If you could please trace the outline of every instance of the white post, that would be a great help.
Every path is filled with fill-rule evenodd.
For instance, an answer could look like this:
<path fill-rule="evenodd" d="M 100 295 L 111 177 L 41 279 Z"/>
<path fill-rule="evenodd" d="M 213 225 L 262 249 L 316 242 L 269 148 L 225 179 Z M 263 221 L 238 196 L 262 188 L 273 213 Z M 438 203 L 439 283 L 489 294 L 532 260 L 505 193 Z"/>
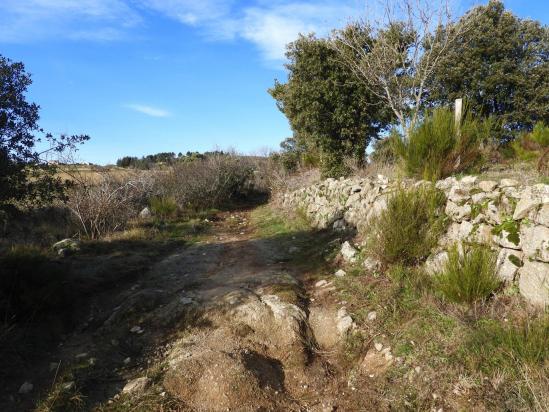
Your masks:
<path fill-rule="evenodd" d="M 458 129 L 461 123 L 463 106 L 463 98 L 459 98 L 455 100 L 455 124 Z"/>

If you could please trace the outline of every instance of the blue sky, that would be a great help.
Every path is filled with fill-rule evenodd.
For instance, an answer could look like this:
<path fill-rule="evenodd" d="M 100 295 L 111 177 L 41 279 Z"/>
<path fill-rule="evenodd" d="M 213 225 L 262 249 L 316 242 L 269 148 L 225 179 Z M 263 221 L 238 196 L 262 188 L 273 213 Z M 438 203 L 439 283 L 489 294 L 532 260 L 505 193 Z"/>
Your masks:
<path fill-rule="evenodd" d="M 0 0 L 0 54 L 25 64 L 34 82 L 29 91 L 29 99 L 41 105 L 41 127 L 56 133 L 87 133 L 93 138 L 78 151 L 80 160 L 104 164 L 126 155 L 138 156 L 164 151 L 181 152 L 231 147 L 246 153 L 258 152 L 266 148 L 276 149 L 280 141 L 291 135 L 287 122 L 266 91 L 276 78 L 284 80 L 284 45 L 295 38 L 299 32 L 315 32 L 323 34 L 364 13 L 364 2 L 357 0 L 248 0 L 244 1 L 226 0 Z M 549 6 L 546 0 L 507 0 L 506 6 L 520 16 L 549 22 Z M 477 2 L 463 0 L 455 5 L 460 11 Z"/>

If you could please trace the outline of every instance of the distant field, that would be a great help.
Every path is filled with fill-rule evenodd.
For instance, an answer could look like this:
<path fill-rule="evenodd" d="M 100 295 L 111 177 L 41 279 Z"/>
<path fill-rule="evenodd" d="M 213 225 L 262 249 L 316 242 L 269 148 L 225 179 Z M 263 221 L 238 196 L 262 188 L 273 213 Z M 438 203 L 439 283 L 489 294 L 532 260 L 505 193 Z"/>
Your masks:
<path fill-rule="evenodd" d="M 59 165 L 59 170 L 57 174 L 61 179 L 70 181 L 82 179 L 96 181 L 100 179 L 101 174 L 108 173 L 122 177 L 137 173 L 134 170 L 121 168 L 116 166 L 107 166 L 85 165 L 77 165 Z"/>

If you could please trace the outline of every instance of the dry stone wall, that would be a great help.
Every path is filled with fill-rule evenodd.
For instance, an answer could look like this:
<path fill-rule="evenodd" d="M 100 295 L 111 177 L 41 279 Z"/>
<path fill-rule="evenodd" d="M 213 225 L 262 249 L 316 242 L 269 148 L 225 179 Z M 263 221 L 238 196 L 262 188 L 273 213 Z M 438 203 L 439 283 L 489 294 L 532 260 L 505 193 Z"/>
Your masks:
<path fill-rule="evenodd" d="M 522 295 L 532 304 L 543 307 L 549 305 L 549 185 L 543 184 L 523 186 L 513 179 L 502 179 L 498 182 L 485 180 L 475 176 L 466 176 L 458 180 L 452 177 L 436 182 L 435 186 L 445 193 L 447 200 L 445 211 L 450 220 L 447 233 L 441 237 L 438 248 L 434 250 L 426 265 L 427 270 L 434 272 L 447 260 L 447 247 L 458 242 L 475 242 L 489 245 L 498 252 L 497 273 L 504 282 L 516 282 Z M 329 179 L 313 185 L 284 195 L 283 204 L 287 208 L 303 210 L 314 227 L 321 229 L 330 228 L 338 231 L 353 227 L 361 234 L 367 234 L 370 221 L 386 207 L 389 196 L 399 185 L 409 188 L 429 184 L 424 181 L 390 181 L 387 177 L 380 175 L 376 178 L 351 178 Z"/>

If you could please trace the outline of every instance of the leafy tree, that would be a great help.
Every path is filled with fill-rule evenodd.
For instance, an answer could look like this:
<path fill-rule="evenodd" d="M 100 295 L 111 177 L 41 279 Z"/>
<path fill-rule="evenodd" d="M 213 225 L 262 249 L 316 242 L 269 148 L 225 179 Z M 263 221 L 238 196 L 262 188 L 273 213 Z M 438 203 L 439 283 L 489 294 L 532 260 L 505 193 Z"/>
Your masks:
<path fill-rule="evenodd" d="M 461 29 L 447 30 L 451 23 L 451 15 L 449 11 L 447 0 L 381 0 L 381 5 L 385 8 L 381 20 L 377 21 L 368 17 L 350 24 L 342 30 L 336 30 L 333 34 L 333 44 L 339 53 L 340 59 L 356 76 L 359 81 L 373 94 L 390 107 L 399 123 L 401 130 L 407 138 L 421 117 L 424 105 L 423 99 L 426 87 L 441 59 L 452 46 Z"/>
<path fill-rule="evenodd" d="M 533 20 L 522 20 L 504 9 L 502 1 L 490 0 L 487 5 L 474 8 L 461 18 L 455 27 L 466 26 L 467 30 L 462 30 L 452 48 L 444 55 L 435 71 L 433 79 L 428 88 L 428 99 L 431 105 L 447 104 L 457 98 L 466 98 L 471 110 L 475 113 L 495 117 L 504 128 L 503 141 L 510 140 L 519 131 L 530 131 L 537 120 L 549 122 L 549 28 Z"/>
<path fill-rule="evenodd" d="M 286 66 L 289 72 L 288 80 L 285 84 L 275 81 L 275 86 L 268 91 L 277 102 L 277 106 L 286 116 L 294 133 L 295 144 L 307 153 L 319 152 L 322 171 L 325 176 L 337 176 L 346 173 L 343 160 L 346 156 L 363 163 L 366 148 L 370 140 L 376 137 L 379 131 L 387 125 L 391 118 L 384 105 L 360 83 L 350 69 L 341 63 L 338 53 L 328 39 L 318 39 L 313 35 L 299 37 L 295 42 L 287 46 L 287 57 L 289 62 Z"/>
<path fill-rule="evenodd" d="M 25 94 L 32 81 L 30 76 L 25 70 L 23 63 L 14 62 L 0 55 L 0 206 L 13 201 L 35 204 L 43 202 L 48 202 L 55 198 L 63 197 L 66 183 L 56 176 L 56 165 L 47 163 L 44 159 L 45 154 L 51 152 L 61 152 L 89 139 L 86 135 L 62 136 L 56 137 L 39 127 L 39 106 L 26 100 Z M 37 149 L 37 145 L 42 146 L 49 146 L 41 150 Z"/>

